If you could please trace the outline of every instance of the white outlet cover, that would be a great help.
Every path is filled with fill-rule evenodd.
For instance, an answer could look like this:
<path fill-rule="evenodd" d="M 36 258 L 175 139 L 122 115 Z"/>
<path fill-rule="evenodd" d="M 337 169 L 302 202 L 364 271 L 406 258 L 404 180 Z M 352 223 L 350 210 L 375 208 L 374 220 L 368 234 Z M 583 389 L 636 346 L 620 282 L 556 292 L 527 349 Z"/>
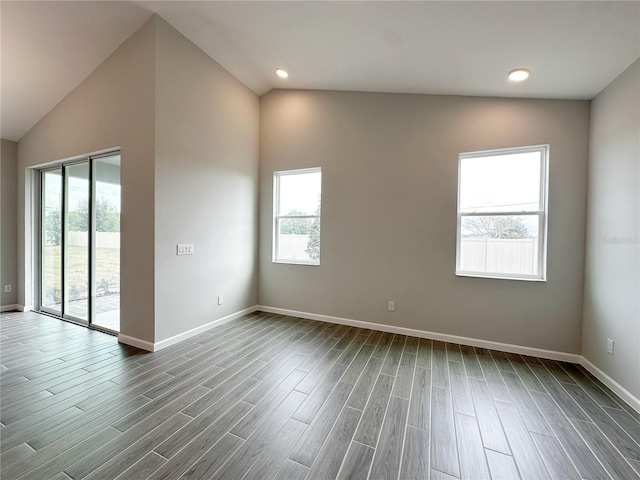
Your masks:
<path fill-rule="evenodd" d="M 4 288 L 4 292 L 7 293 L 11 293 L 12 291 L 12 285 L 5 285 Z"/>
<path fill-rule="evenodd" d="M 612 356 L 614 353 L 614 348 L 615 342 L 611 339 L 608 338 L 607 341 L 607 353 L 611 354 Z"/>

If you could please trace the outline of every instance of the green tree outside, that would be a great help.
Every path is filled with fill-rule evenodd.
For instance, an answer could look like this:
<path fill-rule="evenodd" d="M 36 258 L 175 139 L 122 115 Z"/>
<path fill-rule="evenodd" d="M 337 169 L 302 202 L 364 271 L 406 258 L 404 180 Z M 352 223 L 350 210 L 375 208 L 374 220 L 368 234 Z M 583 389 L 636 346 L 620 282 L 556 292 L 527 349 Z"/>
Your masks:
<path fill-rule="evenodd" d="M 101 197 L 96 200 L 96 232 L 120 232 L 120 215 L 115 205 L 105 197 Z M 72 231 L 88 231 L 88 216 L 89 208 L 88 201 L 84 200 L 78 204 L 78 210 L 69 212 L 69 229 Z"/>
<path fill-rule="evenodd" d="M 512 216 L 477 216 L 473 217 L 464 217 L 464 230 L 471 232 L 471 237 L 482 237 L 499 239 L 500 238 L 504 239 L 529 238 L 529 233 L 525 225 L 520 218 Z"/>
<path fill-rule="evenodd" d="M 45 237 L 47 245 L 60 245 L 61 241 L 61 222 L 60 209 L 50 210 L 45 213 L 44 227 L 45 231 Z"/>
<path fill-rule="evenodd" d="M 280 233 L 288 235 L 307 235 L 311 234 L 312 227 L 307 218 L 282 218 L 280 225 Z M 304 215 L 306 213 L 295 210 L 291 210 L 287 215 L 291 216 L 300 215 Z"/>
<path fill-rule="evenodd" d="M 120 232 L 120 214 L 117 210 L 116 206 L 106 198 L 102 197 L 97 199 L 96 204 L 96 232 Z M 59 209 L 46 211 L 44 222 L 45 238 L 48 245 L 60 245 L 61 241 L 61 214 Z M 88 212 L 89 210 L 88 201 L 84 200 L 78 204 L 78 209 L 74 211 L 68 212 L 68 225 L 70 231 L 77 231 L 84 232 L 88 231 Z"/>
<path fill-rule="evenodd" d="M 305 252 L 309 255 L 311 259 L 315 260 L 319 260 L 320 256 L 320 223 L 321 205 L 319 200 L 318 206 L 315 213 L 317 216 L 312 223 L 310 227 L 310 235 Z"/>

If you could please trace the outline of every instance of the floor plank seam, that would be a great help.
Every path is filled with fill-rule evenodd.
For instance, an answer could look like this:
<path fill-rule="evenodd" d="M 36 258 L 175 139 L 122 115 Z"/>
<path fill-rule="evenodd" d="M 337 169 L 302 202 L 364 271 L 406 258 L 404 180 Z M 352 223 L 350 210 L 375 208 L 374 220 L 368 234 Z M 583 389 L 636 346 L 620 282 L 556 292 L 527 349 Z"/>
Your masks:
<path fill-rule="evenodd" d="M 330 478 L 347 476 L 357 467 L 365 478 L 383 476 L 397 480 L 426 468 L 432 478 L 447 478 L 441 465 L 431 462 L 438 441 L 433 430 L 443 410 L 434 408 L 435 391 L 446 402 L 444 414 L 451 417 L 452 472 L 460 476 L 487 469 L 487 475 L 497 476 L 500 468 L 514 469 L 508 477 L 531 476 L 533 464 L 551 478 L 602 477 L 640 479 L 640 416 L 582 366 L 516 354 L 265 313 L 253 313 L 152 354 L 119 344 L 111 337 L 31 312 L 2 317 L 0 376 L 2 387 L 2 472 L 8 479 L 28 475 L 62 478 L 77 471 L 92 478 L 108 471 L 121 480 L 129 475 L 159 478 L 162 472 L 179 471 L 216 478 L 233 471 L 239 479 L 258 468 L 268 468 L 270 479 L 288 472 L 315 478 L 332 461 Z M 314 453 L 309 467 L 293 456 L 296 440 L 278 439 L 286 424 L 298 432 L 298 443 L 308 434 Z M 294 419 L 295 410 L 273 430 L 269 419 L 293 392 L 304 407 L 304 424 Z M 258 422 L 244 434 L 233 429 L 248 417 Z M 92 465 L 83 464 L 74 445 L 85 445 Z M 410 449 L 427 448 L 418 464 L 412 459 Z M 281 382 L 294 371 L 299 381 L 290 387 Z M 503 435 L 504 445 L 490 441 L 492 435 Z M 214 458 L 223 452 L 241 462 Z M 124 465 L 114 458 L 128 459 Z M 145 441 L 156 442 L 147 449 Z"/>

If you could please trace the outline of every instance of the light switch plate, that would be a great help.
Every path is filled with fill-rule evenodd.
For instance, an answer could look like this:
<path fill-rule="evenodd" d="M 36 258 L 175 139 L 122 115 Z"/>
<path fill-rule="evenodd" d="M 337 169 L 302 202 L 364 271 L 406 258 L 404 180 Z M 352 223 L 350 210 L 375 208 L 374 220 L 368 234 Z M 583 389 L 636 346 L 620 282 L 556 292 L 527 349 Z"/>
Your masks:
<path fill-rule="evenodd" d="M 176 254 L 179 255 L 193 255 L 194 253 L 194 248 L 193 244 L 177 244 Z"/>

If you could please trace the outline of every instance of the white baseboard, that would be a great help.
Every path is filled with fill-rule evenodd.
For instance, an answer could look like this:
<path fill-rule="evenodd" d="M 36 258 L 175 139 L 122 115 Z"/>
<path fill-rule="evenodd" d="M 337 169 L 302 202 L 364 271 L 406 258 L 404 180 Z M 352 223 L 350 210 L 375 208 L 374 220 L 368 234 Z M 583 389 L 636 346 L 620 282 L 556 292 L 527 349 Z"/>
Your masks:
<path fill-rule="evenodd" d="M 117 337 L 119 342 L 153 352 L 167 347 L 197 335 L 215 327 L 256 311 L 285 315 L 343 325 L 442 341 L 544 358 L 548 359 L 580 364 L 589 371 L 632 407 L 640 413 L 640 400 L 588 360 L 581 355 L 523 346 L 421 330 L 324 315 L 273 307 L 262 305 L 256 305 L 163 340 L 154 343 L 121 334 Z M 23 307 L 19 305 L 14 307 Z"/>
<path fill-rule="evenodd" d="M 259 305 L 256 310 L 266 312 L 292 316 L 338 324 L 370 329 L 392 333 L 408 335 L 424 338 L 485 348 L 519 354 L 534 356 L 548 359 L 580 364 L 582 365 L 633 408 L 640 413 L 640 400 L 592 363 L 581 355 L 535 348 L 452 335 L 375 323 L 311 313 Z"/>
<path fill-rule="evenodd" d="M 32 305 L 11 304 L 7 305 L 0 306 L 0 312 L 3 312 L 15 310 L 22 312 L 26 312 L 31 311 L 34 309 L 33 305 Z"/>
<path fill-rule="evenodd" d="M 187 339 L 228 322 L 254 312 L 257 310 L 257 306 L 256 305 L 226 316 L 203 325 L 179 334 L 154 343 L 154 351 L 162 349 Z"/>
<path fill-rule="evenodd" d="M 256 311 L 258 306 L 253 306 L 234 313 L 195 328 L 163 340 L 153 343 L 133 337 L 121 334 L 118 335 L 118 341 L 122 343 L 146 350 L 151 352 L 155 352 L 195 336 L 206 331 L 243 316 Z"/>
<path fill-rule="evenodd" d="M 356 327 L 382 331 L 386 332 L 461 344 L 532 356 L 574 363 L 580 363 L 581 355 L 535 348 L 485 340 L 408 328 L 368 322 L 363 321 L 297 311 L 267 306 L 258 305 L 257 310 L 269 313 L 274 313 Z"/>
<path fill-rule="evenodd" d="M 594 364 L 584 357 L 581 357 L 581 361 L 579 363 L 627 403 L 640 414 L 640 399 L 636 397 L 630 392 Z"/>
<path fill-rule="evenodd" d="M 121 343 L 139 348 L 150 352 L 154 352 L 154 343 L 150 342 L 126 335 L 120 333 L 117 338 L 119 343 Z"/>

